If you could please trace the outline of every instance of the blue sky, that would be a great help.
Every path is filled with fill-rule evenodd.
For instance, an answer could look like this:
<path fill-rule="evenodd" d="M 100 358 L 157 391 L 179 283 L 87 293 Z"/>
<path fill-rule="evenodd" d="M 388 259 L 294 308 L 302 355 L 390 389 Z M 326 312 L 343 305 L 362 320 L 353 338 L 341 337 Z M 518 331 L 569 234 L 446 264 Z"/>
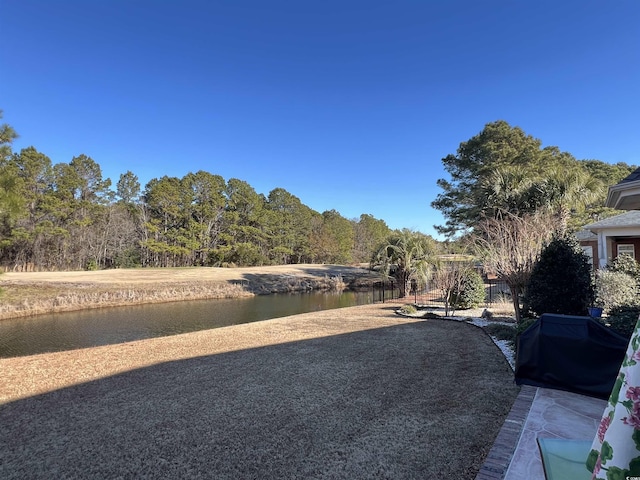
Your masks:
<path fill-rule="evenodd" d="M 440 160 L 483 129 L 486 123 L 501 119 L 579 158 L 640 165 L 640 4 L 638 0 L 595 1 L 581 0 L 356 1 L 78 0 L 0 0 L 0 104 L 5 120 L 21 134 L 13 148 L 17 150 L 32 145 L 58 163 L 83 153 L 92 157 L 115 184 L 121 174 L 131 169 L 144 185 L 152 178 L 183 175 L 200 170 L 247 181 L 261 194 L 280 187 L 299 197 L 303 203 L 320 212 L 335 209 L 348 219 L 367 213 L 382 219 L 392 228 L 410 228 L 435 235 L 432 226 L 444 221 L 429 205 L 440 191 L 435 180 L 446 176 Z"/>

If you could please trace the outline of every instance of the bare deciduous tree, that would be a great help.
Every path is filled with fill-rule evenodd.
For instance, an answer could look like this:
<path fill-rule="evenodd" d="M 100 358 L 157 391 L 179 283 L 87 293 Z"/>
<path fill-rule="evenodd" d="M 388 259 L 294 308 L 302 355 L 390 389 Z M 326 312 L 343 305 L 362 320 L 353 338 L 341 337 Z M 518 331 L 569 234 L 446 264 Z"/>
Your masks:
<path fill-rule="evenodd" d="M 551 237 L 554 231 L 553 215 L 542 213 L 536 213 L 531 215 L 519 216 L 505 214 L 499 218 L 488 218 L 480 222 L 474 238 L 474 243 L 485 265 L 485 269 L 494 273 L 508 285 L 511 294 L 517 323 L 521 318 L 520 298 L 529 280 L 532 270 L 538 259 L 544 245 Z"/>
<path fill-rule="evenodd" d="M 462 291 L 464 280 L 471 266 L 468 262 L 453 261 L 451 262 L 440 262 L 437 266 L 432 278 L 432 280 L 438 290 L 442 295 L 445 308 L 445 316 L 454 315 L 457 305 L 456 300 L 456 296 Z"/>

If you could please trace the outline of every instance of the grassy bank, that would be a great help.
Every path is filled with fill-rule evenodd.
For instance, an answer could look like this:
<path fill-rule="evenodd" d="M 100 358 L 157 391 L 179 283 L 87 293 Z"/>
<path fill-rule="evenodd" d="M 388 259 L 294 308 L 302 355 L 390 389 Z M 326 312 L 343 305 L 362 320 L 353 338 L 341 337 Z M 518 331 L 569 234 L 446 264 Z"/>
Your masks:
<path fill-rule="evenodd" d="M 167 284 L 161 283 L 143 286 L 137 285 L 125 285 L 114 287 L 107 287 L 100 285 L 94 285 L 67 283 L 59 283 L 54 285 L 42 283 L 15 288 L 7 287 L 2 297 L 0 308 L 0 319 L 11 318 L 41 314 L 95 308 L 187 300 L 226 298 L 235 298 L 254 295 L 239 285 L 201 282 L 202 283 L 183 283 Z"/>
<path fill-rule="evenodd" d="M 298 292 L 318 290 L 339 290 L 367 285 L 378 277 L 363 268 L 332 265 L 296 265 L 224 269 L 218 268 L 184 268 L 111 270 L 87 272 L 9 272 L 0 276 L 0 319 L 13 318 L 41 314 L 95 308 L 199 299 L 234 298 L 259 294 Z"/>

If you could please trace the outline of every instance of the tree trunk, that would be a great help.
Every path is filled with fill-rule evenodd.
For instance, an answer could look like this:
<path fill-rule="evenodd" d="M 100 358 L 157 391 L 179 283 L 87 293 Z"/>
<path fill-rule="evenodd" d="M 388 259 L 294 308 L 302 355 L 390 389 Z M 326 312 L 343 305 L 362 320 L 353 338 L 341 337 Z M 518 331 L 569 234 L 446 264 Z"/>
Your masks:
<path fill-rule="evenodd" d="M 404 270 L 398 270 L 394 276 L 398 284 L 399 292 L 399 298 L 405 298 L 407 290 L 407 285 L 409 278 L 409 273 Z"/>
<path fill-rule="evenodd" d="M 520 323 L 521 318 L 520 303 L 520 288 L 515 285 L 508 285 L 511 293 L 514 310 L 515 319 L 516 321 L 516 325 Z"/>

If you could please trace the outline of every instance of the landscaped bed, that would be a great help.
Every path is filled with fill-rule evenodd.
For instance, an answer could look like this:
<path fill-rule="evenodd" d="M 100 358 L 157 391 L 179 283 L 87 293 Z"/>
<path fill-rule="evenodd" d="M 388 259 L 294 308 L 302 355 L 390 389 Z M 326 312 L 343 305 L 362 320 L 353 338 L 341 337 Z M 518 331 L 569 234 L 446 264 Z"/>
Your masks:
<path fill-rule="evenodd" d="M 0 360 L 3 381 L 0 387 L 0 425 L 0 479 L 35 478 L 255 478 L 268 479 L 297 478 L 473 478 L 483 462 L 518 392 L 509 365 L 489 337 L 477 328 L 462 322 L 414 319 L 395 315 L 393 305 L 374 305 L 314 313 L 120 345 Z"/>

